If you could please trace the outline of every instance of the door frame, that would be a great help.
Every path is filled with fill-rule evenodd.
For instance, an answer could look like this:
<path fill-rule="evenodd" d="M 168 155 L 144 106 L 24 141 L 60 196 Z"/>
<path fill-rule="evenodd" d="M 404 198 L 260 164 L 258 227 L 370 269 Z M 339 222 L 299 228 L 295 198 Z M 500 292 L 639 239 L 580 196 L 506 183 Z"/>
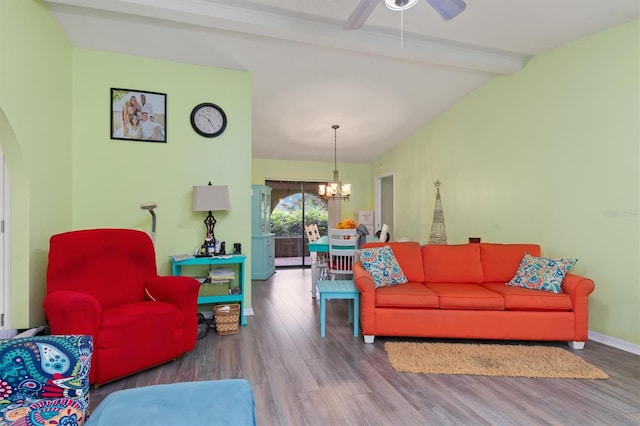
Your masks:
<path fill-rule="evenodd" d="M 311 262 L 307 249 L 307 237 L 304 228 L 306 220 L 306 197 L 312 195 L 317 197 L 317 192 L 311 190 L 310 185 L 316 187 L 323 182 L 313 180 L 291 179 L 285 179 L 265 178 L 264 185 L 272 188 L 272 208 L 278 205 L 279 201 L 275 201 L 276 199 L 273 195 L 278 193 L 276 191 L 283 189 L 279 186 L 287 186 L 287 191 L 296 191 L 294 193 L 298 193 L 302 194 L 302 203 L 301 207 L 302 213 L 301 233 L 300 237 L 301 251 L 297 257 L 301 257 L 300 264 L 280 265 L 276 264 L 276 268 L 311 268 Z M 327 214 L 330 215 L 330 208 L 327 204 Z M 291 186 L 298 186 L 292 190 Z"/>
<path fill-rule="evenodd" d="M 7 173 L 6 160 L 4 155 L 0 149 L 0 155 L 1 159 L 0 164 L 1 171 L 0 172 L 0 233 L 0 293 L 2 296 L 2 306 L 0 306 L 0 313 L 1 317 L 0 326 L 0 330 L 10 330 L 11 325 L 10 302 L 11 295 L 10 288 L 10 241 L 10 200 L 9 181 Z"/>
<path fill-rule="evenodd" d="M 395 230 L 395 205 L 396 201 L 395 180 L 395 173 L 389 173 L 375 177 L 375 192 L 374 196 L 375 204 L 374 224 L 375 232 L 379 231 L 382 227 L 382 214 L 383 210 L 382 201 L 382 181 L 387 178 L 392 177 L 392 201 L 390 206 L 385 205 L 384 207 L 391 209 L 393 220 L 391 224 L 387 223 L 391 231 L 391 235 L 395 238 L 396 235 Z"/>

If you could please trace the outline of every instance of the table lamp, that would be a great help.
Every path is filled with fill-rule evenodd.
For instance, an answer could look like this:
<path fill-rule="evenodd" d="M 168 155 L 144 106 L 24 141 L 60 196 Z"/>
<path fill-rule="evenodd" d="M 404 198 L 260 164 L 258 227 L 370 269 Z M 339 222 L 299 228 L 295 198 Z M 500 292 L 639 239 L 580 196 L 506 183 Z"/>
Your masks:
<path fill-rule="evenodd" d="M 216 221 L 212 213 L 214 211 L 221 211 L 230 209 L 228 189 L 227 185 L 212 185 L 210 181 L 209 184 L 202 186 L 193 186 L 193 211 L 208 211 L 208 214 L 204 221 L 206 232 L 204 247 L 207 248 L 207 241 L 211 241 L 215 248 L 216 241 L 214 231 Z"/>

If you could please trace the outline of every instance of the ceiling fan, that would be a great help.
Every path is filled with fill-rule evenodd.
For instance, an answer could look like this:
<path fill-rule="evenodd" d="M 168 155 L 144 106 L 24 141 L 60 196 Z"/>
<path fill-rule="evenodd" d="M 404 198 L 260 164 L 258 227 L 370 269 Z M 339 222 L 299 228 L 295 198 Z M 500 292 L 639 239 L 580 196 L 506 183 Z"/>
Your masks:
<path fill-rule="evenodd" d="M 373 11 L 383 0 L 361 0 L 342 27 L 346 30 L 354 30 L 360 28 L 368 18 Z M 465 10 L 467 4 L 462 0 L 426 0 L 433 9 L 445 20 L 449 20 L 455 17 Z M 384 0 L 385 5 L 392 10 L 405 10 L 416 4 L 418 0 Z"/>

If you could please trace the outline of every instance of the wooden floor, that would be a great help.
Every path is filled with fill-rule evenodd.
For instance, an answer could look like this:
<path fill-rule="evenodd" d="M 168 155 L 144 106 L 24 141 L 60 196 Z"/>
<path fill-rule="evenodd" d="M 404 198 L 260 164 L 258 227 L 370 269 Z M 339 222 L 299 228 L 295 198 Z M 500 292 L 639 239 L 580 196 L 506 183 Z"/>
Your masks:
<path fill-rule="evenodd" d="M 594 342 L 587 342 L 585 350 L 573 352 L 611 375 L 609 380 L 535 379 L 520 378 L 411 374 L 395 372 L 389 365 L 383 346 L 385 341 L 431 341 L 427 339 L 376 338 L 374 344 L 364 344 L 361 336 L 356 338 L 348 321 L 347 300 L 328 301 L 326 338 L 319 338 L 319 304 L 310 297 L 310 269 L 280 269 L 269 281 L 253 281 L 253 309 L 255 313 L 237 335 L 217 336 L 213 330 L 197 343 L 195 350 L 172 362 L 91 390 L 92 407 L 96 406 L 107 394 L 122 389 L 160 383 L 231 378 L 247 378 L 255 393 L 257 425 L 611 425 L 640 425 L 640 357 Z M 564 343 L 556 345 L 570 350 Z"/>
<path fill-rule="evenodd" d="M 275 265 L 278 269 L 278 267 L 297 267 L 302 268 L 302 257 L 275 257 Z M 310 267 L 312 262 L 310 256 L 306 256 L 304 259 L 305 263 L 304 267 Z"/>

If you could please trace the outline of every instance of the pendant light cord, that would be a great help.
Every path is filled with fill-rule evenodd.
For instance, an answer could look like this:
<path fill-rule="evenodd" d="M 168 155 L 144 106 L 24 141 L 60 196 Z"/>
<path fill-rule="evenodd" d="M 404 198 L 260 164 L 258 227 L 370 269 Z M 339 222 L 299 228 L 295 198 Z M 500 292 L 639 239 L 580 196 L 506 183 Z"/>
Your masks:
<path fill-rule="evenodd" d="M 334 169 L 338 170 L 337 169 L 337 129 L 334 128 Z"/>
<path fill-rule="evenodd" d="M 337 129 L 340 127 L 337 125 L 333 125 L 332 127 L 334 130 L 334 171 L 337 171 Z"/>
<path fill-rule="evenodd" d="M 404 9 L 401 9 L 401 15 L 400 13 L 401 21 L 401 50 L 403 50 L 403 39 L 404 15 Z"/>

